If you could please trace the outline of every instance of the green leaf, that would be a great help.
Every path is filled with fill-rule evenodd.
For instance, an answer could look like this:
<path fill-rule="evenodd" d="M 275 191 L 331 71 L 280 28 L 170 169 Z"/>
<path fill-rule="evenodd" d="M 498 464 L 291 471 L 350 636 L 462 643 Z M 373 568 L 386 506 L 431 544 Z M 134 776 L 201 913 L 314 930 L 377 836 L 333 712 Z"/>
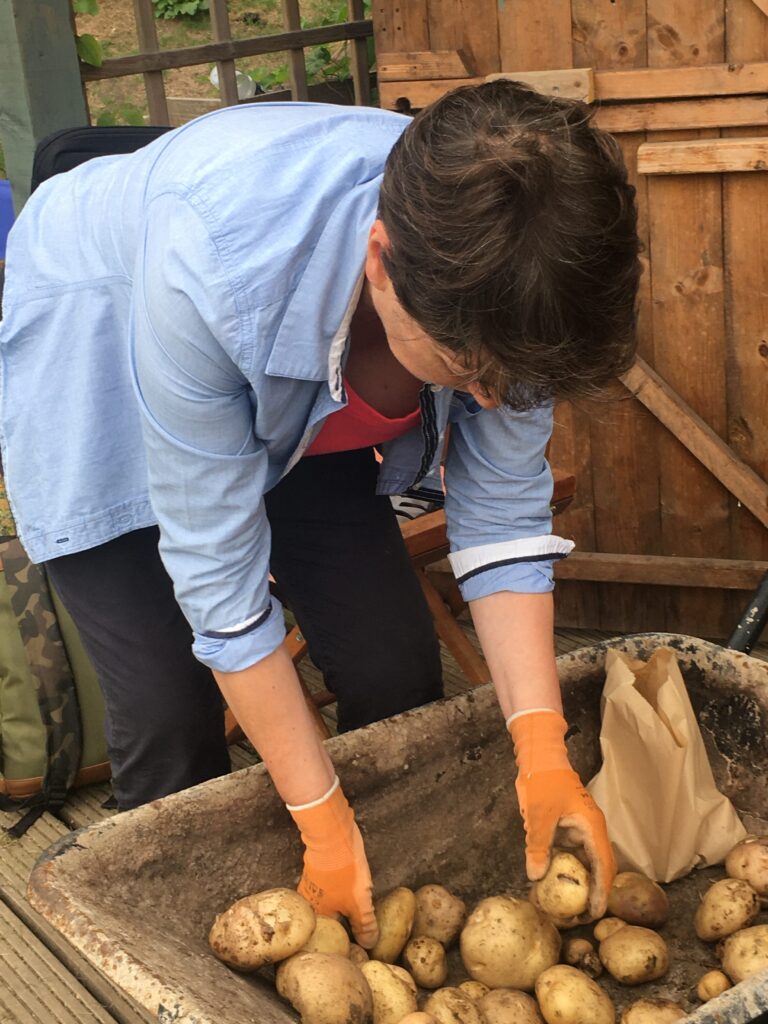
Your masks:
<path fill-rule="evenodd" d="M 145 122 L 142 110 L 135 106 L 130 104 L 126 104 L 121 109 L 122 117 L 126 124 L 136 126 L 142 126 Z"/>
<path fill-rule="evenodd" d="M 99 7 L 98 0 L 73 0 L 73 7 L 75 14 L 88 15 L 97 15 Z"/>
<path fill-rule="evenodd" d="M 117 119 L 113 112 L 109 110 L 104 110 L 96 117 L 96 125 L 102 127 L 117 125 Z"/>
<path fill-rule="evenodd" d="M 101 45 L 92 34 L 83 34 L 76 37 L 77 51 L 80 60 L 87 64 L 97 67 L 101 67 L 103 62 L 103 55 Z"/>

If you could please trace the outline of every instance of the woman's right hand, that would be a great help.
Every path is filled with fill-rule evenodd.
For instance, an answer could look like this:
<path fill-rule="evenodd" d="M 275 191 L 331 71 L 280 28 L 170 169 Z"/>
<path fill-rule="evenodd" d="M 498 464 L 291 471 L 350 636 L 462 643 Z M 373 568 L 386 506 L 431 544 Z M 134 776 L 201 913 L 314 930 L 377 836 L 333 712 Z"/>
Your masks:
<path fill-rule="evenodd" d="M 355 821 L 354 814 L 341 789 L 337 776 L 331 789 L 318 800 L 299 806 L 286 805 L 300 831 L 305 846 L 304 867 L 298 890 L 313 906 L 317 913 L 331 916 L 339 912 L 348 919 L 357 943 L 365 948 L 373 948 L 378 938 L 378 928 L 372 903 L 372 881 L 361 834 Z"/>

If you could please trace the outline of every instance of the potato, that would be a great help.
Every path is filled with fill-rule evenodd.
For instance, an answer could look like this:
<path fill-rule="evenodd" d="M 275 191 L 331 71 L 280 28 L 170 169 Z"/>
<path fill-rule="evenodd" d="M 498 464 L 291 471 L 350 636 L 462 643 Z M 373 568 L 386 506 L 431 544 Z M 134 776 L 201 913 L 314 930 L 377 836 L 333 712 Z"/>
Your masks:
<path fill-rule="evenodd" d="M 509 896 L 496 896 L 483 899 L 469 917 L 460 935 L 461 958 L 470 976 L 493 988 L 503 987 L 532 991 L 537 977 L 545 969 L 557 963 L 559 958 L 561 941 L 555 925 L 529 902 Z"/>
<path fill-rule="evenodd" d="M 533 997 L 523 992 L 511 989 L 499 988 L 489 992 L 481 998 L 478 1005 L 486 1024 L 544 1024 L 536 1002 Z"/>
<path fill-rule="evenodd" d="M 608 898 L 608 910 L 610 914 L 630 924 L 656 928 L 664 924 L 669 917 L 669 901 L 666 893 L 656 882 L 638 872 L 627 871 L 617 874 Z"/>
<path fill-rule="evenodd" d="M 705 941 L 714 941 L 730 935 L 752 923 L 760 910 L 760 902 L 757 894 L 748 883 L 742 880 L 727 878 L 713 884 L 704 895 L 694 917 L 694 928 L 698 937 Z"/>
<path fill-rule="evenodd" d="M 348 957 L 352 962 L 358 966 L 362 963 L 366 962 L 370 959 L 367 950 L 355 943 L 350 943 Z"/>
<path fill-rule="evenodd" d="M 289 1002 L 300 1015 L 303 1024 L 366 1024 L 373 1019 L 373 1001 L 370 988 L 360 969 L 348 959 L 334 954 L 300 952 L 279 965 L 276 974 L 276 985 L 278 993 Z"/>
<path fill-rule="evenodd" d="M 620 1019 L 620 1024 L 673 1024 L 673 1022 L 687 1017 L 687 1011 L 680 1005 L 671 1001 L 643 998 L 633 1003 L 624 1010 Z"/>
<path fill-rule="evenodd" d="M 435 1018 L 429 1014 L 422 1011 L 417 1011 L 417 1012 L 409 1014 L 400 1021 L 400 1024 L 438 1024 Z"/>
<path fill-rule="evenodd" d="M 466 908 L 465 903 L 442 886 L 435 884 L 427 884 L 415 891 L 416 907 L 413 928 L 411 934 L 413 938 L 424 936 L 436 939 L 447 947 L 457 938 L 466 917 Z"/>
<path fill-rule="evenodd" d="M 626 925 L 611 934 L 599 944 L 599 954 L 602 964 L 614 979 L 625 985 L 633 985 L 657 979 L 665 974 L 669 966 L 669 952 L 665 941 L 657 932 L 638 926 Z"/>
<path fill-rule="evenodd" d="M 468 980 L 460 983 L 458 988 L 476 1002 L 492 989 L 481 982 L 473 980 Z"/>
<path fill-rule="evenodd" d="M 370 988 L 373 1002 L 373 1024 L 399 1024 L 402 1018 L 417 1011 L 416 987 L 409 975 L 407 981 L 402 975 L 407 973 L 389 964 L 373 960 L 361 964 L 359 968 Z"/>
<path fill-rule="evenodd" d="M 302 952 L 320 952 L 349 957 L 351 944 L 348 934 L 341 923 L 333 918 L 322 915 L 317 915 L 314 930 L 307 943 L 302 948 Z"/>
<path fill-rule="evenodd" d="M 434 1017 L 438 1024 L 484 1024 L 482 1015 L 475 1002 L 457 987 L 446 987 L 433 992 L 427 1000 L 424 1006 L 424 1011 Z"/>
<path fill-rule="evenodd" d="M 306 944 L 315 929 L 316 915 L 310 903 L 292 889 L 275 888 L 245 897 L 237 901 L 215 919 L 209 933 L 209 943 L 214 954 L 230 966 L 241 971 L 253 971 L 264 965 L 280 961 L 298 952 Z"/>
<path fill-rule="evenodd" d="M 541 910 L 555 919 L 568 919 L 577 917 L 585 912 L 588 906 L 590 877 L 587 869 L 574 855 L 565 851 L 558 851 L 553 854 L 546 874 L 536 885 L 537 902 Z"/>
<path fill-rule="evenodd" d="M 728 937 L 723 944 L 722 965 L 724 971 L 735 985 L 755 973 L 768 967 L 768 925 L 756 925 L 742 930 Z"/>
<path fill-rule="evenodd" d="M 427 989 L 436 989 L 444 985 L 448 972 L 448 968 L 445 950 L 442 944 L 436 939 L 426 936 L 422 936 L 415 938 L 411 938 L 406 945 L 402 955 L 404 965 L 413 977 L 417 985 Z"/>
<path fill-rule="evenodd" d="M 696 991 L 697 996 L 703 1003 L 721 994 L 731 987 L 731 983 L 725 972 L 718 970 L 713 970 L 704 974 L 699 980 L 697 984 Z"/>
<path fill-rule="evenodd" d="M 732 878 L 746 881 L 757 893 L 762 898 L 768 897 L 768 836 L 751 836 L 744 839 L 733 848 L 726 857 L 725 864 L 726 873 Z"/>
<path fill-rule="evenodd" d="M 556 965 L 544 971 L 538 977 L 535 990 L 542 1016 L 548 1024 L 614 1024 L 615 1018 L 614 1006 L 608 994 L 594 981 L 575 968 L 567 965 Z"/>
<path fill-rule="evenodd" d="M 598 942 L 602 942 L 619 929 L 625 927 L 627 923 L 620 919 L 615 917 L 605 917 L 596 923 L 593 929 L 593 935 Z"/>
<path fill-rule="evenodd" d="M 593 945 L 588 939 L 580 938 L 571 938 L 564 941 L 561 959 L 566 963 L 583 971 L 594 980 L 602 974 L 603 968 L 596 950 Z"/>
<path fill-rule="evenodd" d="M 547 913 L 546 915 L 556 926 L 561 931 L 573 928 L 583 923 L 582 917 L 576 916 L 562 917 Z M 541 905 L 539 898 L 539 882 L 534 882 L 530 888 L 528 896 L 529 901 L 542 913 L 545 913 Z"/>
<path fill-rule="evenodd" d="M 391 963 L 397 960 L 410 936 L 414 922 L 416 903 L 413 891 L 405 887 L 398 887 L 377 901 L 374 909 L 380 932 L 378 941 L 370 953 L 371 959 Z"/>

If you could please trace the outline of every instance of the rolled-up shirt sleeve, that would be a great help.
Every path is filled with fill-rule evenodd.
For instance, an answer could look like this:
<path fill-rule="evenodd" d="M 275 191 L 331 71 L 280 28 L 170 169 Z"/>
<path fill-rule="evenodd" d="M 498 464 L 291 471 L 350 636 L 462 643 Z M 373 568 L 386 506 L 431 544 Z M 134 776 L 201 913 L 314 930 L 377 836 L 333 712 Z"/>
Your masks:
<path fill-rule="evenodd" d="M 174 584 L 176 597 L 193 630 L 195 657 L 215 670 L 228 672 L 243 669 L 269 655 L 282 641 L 285 630 L 280 604 L 270 596 L 268 579 L 270 532 L 263 501 L 268 465 L 266 450 L 254 433 L 252 390 L 243 371 L 246 317 L 237 290 L 204 220 L 186 199 L 169 193 L 154 200 L 149 209 L 144 241 L 135 276 L 132 335 L 134 373 L 147 458 L 151 502 L 160 527 L 161 555 Z"/>
<path fill-rule="evenodd" d="M 465 600 L 474 600 L 499 591 L 542 593 L 553 589 L 553 562 L 571 552 L 574 543 L 553 535 L 550 506 L 553 482 L 545 451 L 552 427 L 552 408 L 547 406 L 520 413 L 503 409 L 485 410 L 460 418 L 452 425 L 445 468 L 446 492 L 445 506 L 451 552 L 449 559 Z"/>

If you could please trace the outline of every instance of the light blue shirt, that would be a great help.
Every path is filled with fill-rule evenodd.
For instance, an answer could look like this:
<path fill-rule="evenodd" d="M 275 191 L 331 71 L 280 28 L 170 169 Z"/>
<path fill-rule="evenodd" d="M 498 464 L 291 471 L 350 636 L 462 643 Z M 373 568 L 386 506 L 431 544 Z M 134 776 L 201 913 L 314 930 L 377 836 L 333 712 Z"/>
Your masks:
<path fill-rule="evenodd" d="M 95 159 L 47 182 L 33 194 L 9 236 L 4 320 L 0 328 L 0 422 L 6 483 L 22 542 L 35 563 L 90 548 L 133 530 L 159 523 L 162 554 L 181 606 L 193 629 L 196 657 L 219 671 L 237 671 L 272 653 L 284 636 L 283 618 L 267 587 L 271 536 L 262 498 L 301 457 L 327 416 L 345 405 L 342 373 L 351 316 L 359 294 L 368 232 L 375 216 L 386 155 L 410 119 L 377 109 L 278 103 L 229 107 L 198 119 L 131 155 Z M 446 465 L 446 509 L 454 568 L 467 600 L 500 590 L 539 592 L 552 588 L 552 559 L 566 555 L 572 544 L 551 535 L 551 476 L 544 454 L 551 427 L 551 408 L 519 414 L 481 409 L 468 395 L 426 385 L 421 392 L 422 425 L 386 445 L 378 492 L 397 494 L 428 477 L 448 421 L 452 422 Z"/>

